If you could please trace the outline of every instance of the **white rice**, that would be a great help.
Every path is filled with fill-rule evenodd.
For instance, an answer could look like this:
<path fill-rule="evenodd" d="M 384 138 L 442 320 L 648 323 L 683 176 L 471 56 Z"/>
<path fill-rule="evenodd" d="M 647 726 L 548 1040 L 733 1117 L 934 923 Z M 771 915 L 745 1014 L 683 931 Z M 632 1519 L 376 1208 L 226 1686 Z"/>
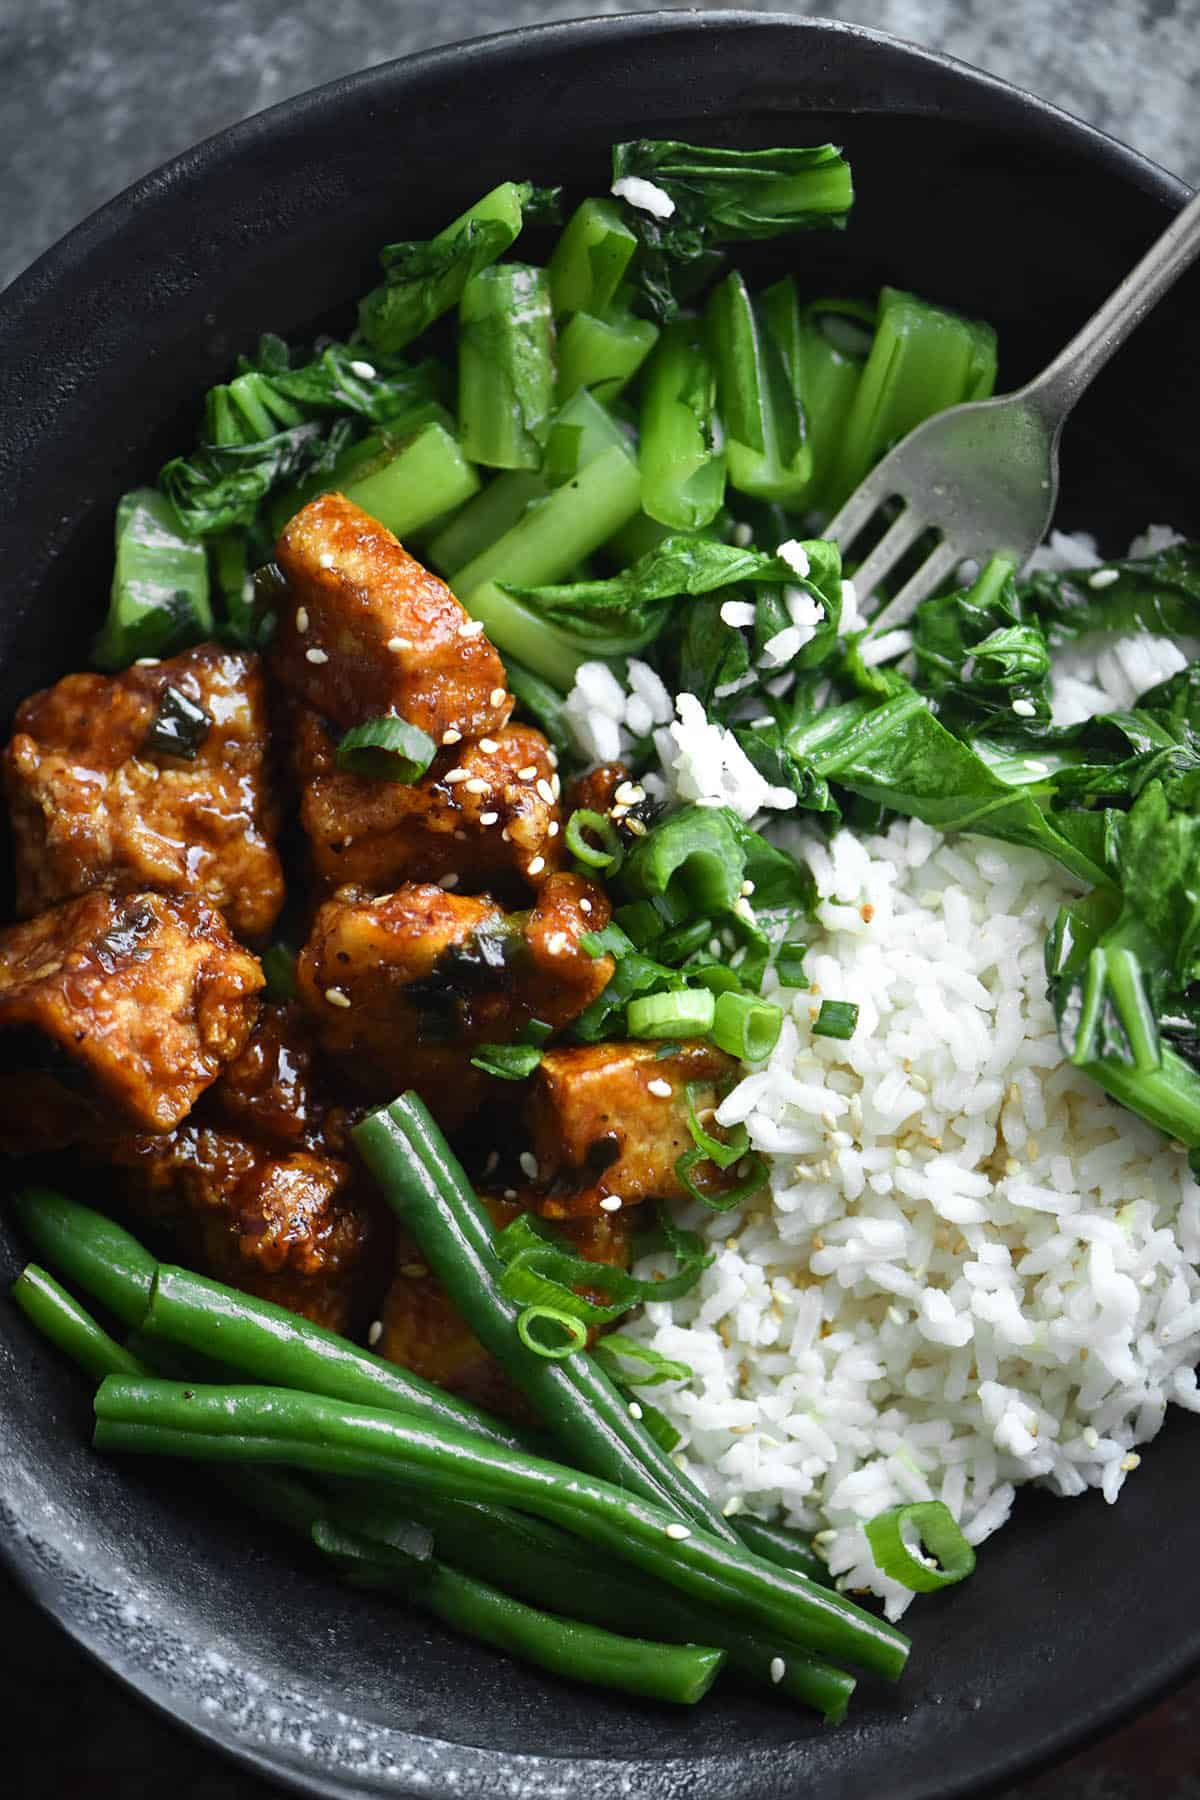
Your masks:
<path fill-rule="evenodd" d="M 883 837 L 819 839 L 797 821 L 783 828 L 811 863 L 822 899 L 807 961 L 810 989 L 774 992 L 787 1014 L 780 1042 L 766 1066 L 750 1071 L 719 1109 L 721 1123 L 744 1121 L 770 1167 L 770 1192 L 732 1215 L 690 1214 L 716 1256 L 684 1300 L 648 1306 L 632 1330 L 662 1353 L 691 1365 L 690 1380 L 654 1394 L 682 1434 L 680 1461 L 723 1508 L 777 1516 L 812 1531 L 842 1586 L 875 1591 L 898 1618 L 912 1596 L 875 1570 L 862 1524 L 883 1509 L 912 1499 L 941 1498 L 976 1545 L 1007 1521 L 1017 1485 L 1035 1479 L 1067 1498 L 1097 1487 L 1111 1503 L 1140 1461 L 1133 1448 L 1155 1438 L 1170 1400 L 1200 1412 L 1195 1365 L 1200 1356 L 1200 1194 L 1181 1149 L 1116 1106 L 1063 1060 L 1045 988 L 1043 939 L 1073 882 L 1041 854 L 974 837 L 943 838 L 920 822 L 899 821 Z M 1125 703 L 1123 682 L 1150 685 L 1179 653 L 1170 641 L 1140 637 L 1095 646 L 1065 679 L 1094 690 L 1088 712 Z M 811 1034 L 822 997 L 858 1003 L 858 1029 L 846 1043 Z M 1095 546 L 1058 537 L 1043 554 L 1086 568 Z"/>

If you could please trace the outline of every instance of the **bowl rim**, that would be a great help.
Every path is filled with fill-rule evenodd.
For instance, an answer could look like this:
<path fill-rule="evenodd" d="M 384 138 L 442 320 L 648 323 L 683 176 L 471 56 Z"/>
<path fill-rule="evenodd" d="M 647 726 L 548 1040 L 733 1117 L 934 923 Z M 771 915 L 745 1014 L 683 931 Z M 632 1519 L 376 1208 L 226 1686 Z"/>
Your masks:
<path fill-rule="evenodd" d="M 984 125 L 1024 116 L 1046 134 L 1071 137 L 1103 169 L 1133 179 L 1152 198 L 1178 208 L 1192 195 L 1188 184 L 1127 144 L 1045 99 L 955 56 L 861 23 L 765 10 L 692 7 L 578 17 L 510 28 L 412 52 L 312 87 L 215 132 L 143 175 L 81 220 L 0 290 L 0 351 L 51 289 L 76 279 L 91 257 L 122 234 L 136 212 L 174 202 L 214 159 L 243 159 L 283 125 L 384 98 L 396 89 L 438 74 L 570 46 L 579 53 L 604 40 L 783 31 L 792 37 L 868 45 L 929 84 L 924 102 L 901 106 L 910 117 L 937 112 L 939 95 L 972 95 L 972 117 Z M 0 1558 L 23 1591 L 87 1657 L 161 1715 L 231 1761 L 292 1791 L 340 1800 L 377 1800 L 381 1787 L 299 1766 L 266 1745 L 243 1740 L 197 1706 L 185 1711 L 162 1679 L 115 1649 L 84 1604 L 68 1595 L 57 1551 L 20 1520 L 0 1488 Z M 980 1759 L 970 1791 L 983 1795 L 1106 1734 L 1127 1717 L 1179 1685 L 1200 1662 L 1200 1634 L 1194 1649 L 1162 1657 L 1106 1703 L 1015 1748 Z M 522 1794 L 543 1790 L 528 1774 L 532 1767 L 579 1768 L 579 1757 L 520 1756 L 410 1733 L 396 1733 L 409 1753 L 419 1787 L 387 1785 L 395 1800 L 419 1793 L 429 1800 L 464 1792 Z M 710 1770 L 717 1785 L 688 1789 L 699 1796 L 720 1794 L 722 1758 L 704 1757 L 601 1764 L 633 1777 L 626 1793 L 650 1795 L 682 1774 Z M 954 1800 L 961 1783 L 944 1781 L 896 1790 L 889 1800 Z M 444 1751 L 454 1752 L 454 1782 L 439 1784 L 439 1764 Z M 876 113 L 879 105 L 839 105 L 842 113 Z"/>

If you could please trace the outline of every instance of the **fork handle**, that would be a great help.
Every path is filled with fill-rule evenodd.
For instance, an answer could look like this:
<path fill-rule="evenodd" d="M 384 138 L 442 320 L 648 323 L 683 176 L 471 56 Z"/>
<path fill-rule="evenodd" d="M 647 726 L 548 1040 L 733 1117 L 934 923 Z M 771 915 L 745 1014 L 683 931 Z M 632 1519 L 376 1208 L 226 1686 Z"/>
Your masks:
<path fill-rule="evenodd" d="M 1093 316 L 1042 373 L 1021 390 L 1023 397 L 1039 409 L 1048 425 L 1057 430 L 1087 387 L 1125 340 L 1189 264 L 1200 254 L 1200 193 L 1195 195 Z"/>

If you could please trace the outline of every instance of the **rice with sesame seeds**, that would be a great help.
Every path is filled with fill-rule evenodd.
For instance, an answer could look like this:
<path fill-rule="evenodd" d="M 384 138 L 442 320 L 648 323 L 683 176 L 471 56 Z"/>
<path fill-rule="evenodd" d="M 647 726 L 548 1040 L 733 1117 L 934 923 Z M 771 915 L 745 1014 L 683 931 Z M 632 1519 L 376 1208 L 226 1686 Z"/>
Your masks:
<path fill-rule="evenodd" d="M 768 975 L 765 993 L 785 1007 L 785 1028 L 767 1064 L 750 1070 L 717 1109 L 722 1125 L 744 1120 L 753 1146 L 767 1157 L 771 1186 L 729 1215 L 685 1209 L 680 1220 L 704 1234 L 714 1259 L 688 1296 L 650 1305 L 625 1329 L 693 1373 L 655 1398 L 682 1435 L 682 1463 L 724 1511 L 737 1506 L 817 1532 L 817 1547 L 845 1586 L 876 1592 L 896 1619 L 913 1596 L 875 1568 L 862 1526 L 886 1507 L 941 1498 L 976 1545 L 1007 1522 L 1018 1485 L 1035 1480 L 1065 1499 L 1097 1488 L 1110 1503 L 1139 1468 L 1171 1401 L 1200 1412 L 1200 1191 L 1179 1148 L 1114 1103 L 1064 1060 L 1046 990 L 1043 942 L 1060 905 L 1078 888 L 1042 854 L 900 820 L 883 835 L 822 838 L 777 816 L 771 835 L 809 859 L 821 898 L 805 964 L 809 990 L 783 989 Z M 1071 648 L 1054 699 L 1091 712 L 1121 705 L 1185 660 L 1172 641 L 1138 634 Z M 817 994 L 857 1004 L 859 1024 L 849 1041 L 814 1036 Z M 1040 565 L 1089 567 L 1088 543 L 1056 537 Z"/>

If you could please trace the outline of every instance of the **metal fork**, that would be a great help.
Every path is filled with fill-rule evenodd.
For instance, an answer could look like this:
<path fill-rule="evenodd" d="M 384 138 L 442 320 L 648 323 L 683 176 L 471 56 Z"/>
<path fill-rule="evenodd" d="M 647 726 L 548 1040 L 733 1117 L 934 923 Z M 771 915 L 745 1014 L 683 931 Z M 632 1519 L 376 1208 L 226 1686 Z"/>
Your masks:
<path fill-rule="evenodd" d="M 884 503 L 898 498 L 903 508 L 854 573 L 854 586 L 864 603 L 926 531 L 941 533 L 938 544 L 871 622 L 872 636 L 905 623 L 921 601 L 937 591 L 960 562 L 1002 554 L 1022 566 L 1047 533 L 1057 499 L 1059 442 L 1064 424 L 1079 396 L 1157 301 L 1200 252 L 1200 196 L 1195 196 L 1091 319 L 1039 376 L 1012 394 L 951 408 L 916 427 L 880 462 L 827 526 L 824 534 L 846 553 Z"/>

